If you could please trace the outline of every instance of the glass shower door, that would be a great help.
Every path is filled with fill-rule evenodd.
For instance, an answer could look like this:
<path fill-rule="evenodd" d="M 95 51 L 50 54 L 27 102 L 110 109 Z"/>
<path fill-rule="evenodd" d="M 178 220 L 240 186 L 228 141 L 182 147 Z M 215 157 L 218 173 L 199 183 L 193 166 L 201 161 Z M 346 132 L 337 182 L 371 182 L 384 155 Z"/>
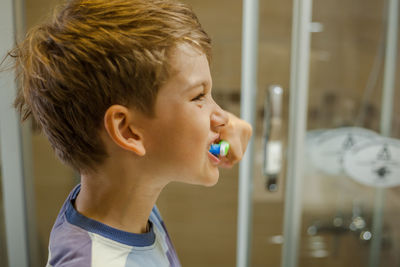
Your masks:
<path fill-rule="evenodd" d="M 398 62 L 397 51 L 398 1 L 333 1 L 313 1 L 311 31 L 310 66 L 308 94 L 307 132 L 306 137 L 302 187 L 302 196 L 299 256 L 298 266 L 399 266 L 398 248 L 400 240 L 396 229 L 399 222 L 398 203 L 392 200 L 398 198 L 400 179 L 400 126 L 397 114 L 399 114 L 400 89 L 395 75 Z"/>
<path fill-rule="evenodd" d="M 256 107 L 243 118 L 253 121 L 256 128 L 250 166 L 251 171 L 241 174 L 241 180 L 245 181 L 250 175 L 253 179 L 239 195 L 239 199 L 254 199 L 239 207 L 239 222 L 244 221 L 252 229 L 246 237 L 246 228 L 239 225 L 237 266 L 263 266 L 268 263 L 277 266 L 396 266 L 400 264 L 398 253 L 400 240 L 397 228 L 399 223 L 400 147 L 400 112 L 400 89 L 396 67 L 400 63 L 397 44 L 398 20 L 398 1 L 326 0 L 321 1 L 293 0 L 293 8 L 285 2 L 281 4 L 293 9 L 292 24 L 290 86 L 285 79 L 275 81 L 283 86 L 282 118 L 280 139 L 283 145 L 279 153 L 268 150 L 268 144 L 272 147 L 275 140 L 265 133 L 262 124 L 267 125 L 267 133 L 274 129 L 271 101 L 264 105 L 264 100 L 268 93 L 267 87 L 259 82 L 269 75 L 274 75 L 274 69 L 265 69 L 261 63 L 253 62 L 260 69 L 253 71 L 259 75 L 257 85 L 242 86 L 242 97 L 250 90 L 256 90 L 257 96 L 250 104 Z M 259 22 L 248 14 L 247 18 L 258 26 L 259 38 L 243 35 L 243 44 L 253 37 L 251 48 L 263 52 L 263 33 L 267 31 L 261 7 L 264 3 L 256 1 L 244 1 L 260 15 Z M 263 173 L 263 157 L 281 158 L 281 167 L 277 183 L 278 191 L 268 189 L 270 179 Z M 259 220 L 261 212 L 283 224 L 281 231 L 266 220 L 261 224 Z M 272 47 L 276 55 L 284 50 L 284 46 Z M 278 210 L 273 209 L 273 203 L 282 204 Z M 272 249 L 277 252 L 271 257 L 266 257 Z M 258 202 L 262 203 L 264 209 L 257 209 Z M 276 232 L 265 231 L 272 226 Z M 270 38 L 269 45 L 277 41 Z M 274 66 L 280 66 L 277 62 L 270 62 Z M 244 11 L 244 23 L 246 23 L 246 11 Z M 283 27 L 277 23 L 275 29 Z M 262 62 L 262 54 L 257 59 Z M 259 260 L 264 256 L 264 264 Z M 250 69 L 244 67 L 244 73 Z M 260 8 L 251 7 L 259 4 Z"/>

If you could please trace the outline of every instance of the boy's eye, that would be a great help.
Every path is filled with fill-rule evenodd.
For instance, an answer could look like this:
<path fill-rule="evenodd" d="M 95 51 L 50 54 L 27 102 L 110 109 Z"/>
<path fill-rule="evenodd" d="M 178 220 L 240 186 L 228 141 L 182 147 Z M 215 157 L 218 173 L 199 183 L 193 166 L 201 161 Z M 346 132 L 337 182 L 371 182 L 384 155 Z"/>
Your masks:
<path fill-rule="evenodd" d="M 202 93 L 196 96 L 196 97 L 192 99 L 192 101 L 196 101 L 201 100 L 204 98 L 205 95 L 206 94 Z"/>

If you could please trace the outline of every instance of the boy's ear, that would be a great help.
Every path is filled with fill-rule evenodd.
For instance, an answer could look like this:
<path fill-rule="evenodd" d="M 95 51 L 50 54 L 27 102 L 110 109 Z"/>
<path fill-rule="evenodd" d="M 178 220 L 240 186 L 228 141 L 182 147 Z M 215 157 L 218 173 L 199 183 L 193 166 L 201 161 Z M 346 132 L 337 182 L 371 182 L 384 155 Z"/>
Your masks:
<path fill-rule="evenodd" d="M 119 105 L 113 105 L 106 110 L 104 117 L 104 124 L 107 132 L 111 139 L 118 145 L 124 149 L 129 150 L 135 153 L 140 156 L 145 155 L 146 151 L 143 142 L 143 137 L 141 131 L 133 125 L 132 116 L 131 111 L 127 108 L 123 106 Z"/>

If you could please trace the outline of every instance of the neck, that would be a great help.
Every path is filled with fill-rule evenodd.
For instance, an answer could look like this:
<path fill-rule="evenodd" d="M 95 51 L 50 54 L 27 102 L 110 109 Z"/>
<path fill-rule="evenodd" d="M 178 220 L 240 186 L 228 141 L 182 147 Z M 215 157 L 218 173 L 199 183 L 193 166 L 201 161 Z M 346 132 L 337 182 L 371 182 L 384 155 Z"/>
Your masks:
<path fill-rule="evenodd" d="M 156 182 L 154 178 L 150 177 L 141 176 L 137 173 L 132 177 L 132 172 L 126 171 L 122 168 L 112 168 L 100 171 L 101 174 L 81 175 L 81 190 L 76 200 L 75 205 L 78 212 L 90 218 L 117 229 L 133 233 L 143 233 L 147 232 L 148 219 L 159 195 L 165 184 Z"/>

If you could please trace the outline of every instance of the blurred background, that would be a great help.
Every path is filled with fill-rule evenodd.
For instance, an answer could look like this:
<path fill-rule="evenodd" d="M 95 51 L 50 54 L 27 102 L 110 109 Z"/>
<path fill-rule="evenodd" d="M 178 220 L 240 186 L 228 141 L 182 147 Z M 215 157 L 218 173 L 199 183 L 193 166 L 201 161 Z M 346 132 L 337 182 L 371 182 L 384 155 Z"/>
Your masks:
<path fill-rule="evenodd" d="M 400 266 L 400 189 L 397 184 L 386 188 L 384 202 L 376 208 L 376 187 L 353 179 L 340 167 L 336 167 L 339 150 L 333 151 L 335 159 L 323 158 L 335 146 L 324 141 L 348 135 L 350 127 L 358 127 L 374 131 L 357 133 L 356 137 L 381 133 L 382 100 L 387 24 L 387 0 L 319 0 L 312 3 L 312 29 L 310 49 L 306 147 L 302 185 L 300 240 L 298 251 L 298 265 L 306 267 L 321 266 L 368 266 L 372 252 L 373 220 L 378 208 L 383 218 L 381 240 L 378 248 L 380 256 L 379 266 Z M 257 100 L 254 104 L 255 111 L 253 181 L 250 257 L 250 266 L 281 266 L 282 255 L 289 114 L 290 65 L 292 38 L 293 2 L 289 0 L 259 0 Z M 168 186 L 157 202 L 168 228 L 182 265 L 192 267 L 211 267 L 236 266 L 238 199 L 238 165 L 229 170 L 221 170 L 219 183 L 211 189 L 175 183 Z M 47 258 L 49 234 L 60 207 L 70 191 L 79 181 L 79 176 L 56 159 L 46 138 L 29 122 L 22 129 L 26 191 L 28 202 L 28 227 L 30 238 L 30 266 L 45 266 Z M 183 0 L 191 5 L 213 42 L 213 59 L 211 67 L 213 79 L 213 97 L 225 109 L 240 117 L 241 85 L 242 21 L 242 0 Z M 265 121 L 267 113 L 264 104 L 272 84 L 278 84 L 283 88 L 280 131 L 277 138 L 282 144 L 281 172 L 277 175 L 273 190 L 267 182 L 268 176 L 262 170 L 266 131 Z M 16 14 L 18 37 L 45 18 L 58 1 L 52 0 L 25 0 L 23 12 Z M 393 109 L 389 136 L 393 139 L 400 139 L 400 75 L 396 75 L 394 83 Z M 4 223 L 3 200 L 0 196 L 0 266 L 8 266 Z M 400 158 L 393 158 L 393 168 L 397 168 Z M 400 59 L 398 54 L 395 59 L 398 65 Z M 337 144 L 341 146 L 344 141 L 340 139 Z"/>

